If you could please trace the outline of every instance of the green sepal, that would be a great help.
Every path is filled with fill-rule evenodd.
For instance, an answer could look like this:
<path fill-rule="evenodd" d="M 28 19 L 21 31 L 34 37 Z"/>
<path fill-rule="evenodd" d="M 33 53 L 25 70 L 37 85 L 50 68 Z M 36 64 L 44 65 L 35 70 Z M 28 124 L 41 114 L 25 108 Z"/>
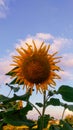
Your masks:
<path fill-rule="evenodd" d="M 7 73 L 6 74 L 6 75 L 11 76 L 13 76 L 15 72 L 13 72 L 14 70 L 18 68 L 19 67 L 15 67 Z"/>

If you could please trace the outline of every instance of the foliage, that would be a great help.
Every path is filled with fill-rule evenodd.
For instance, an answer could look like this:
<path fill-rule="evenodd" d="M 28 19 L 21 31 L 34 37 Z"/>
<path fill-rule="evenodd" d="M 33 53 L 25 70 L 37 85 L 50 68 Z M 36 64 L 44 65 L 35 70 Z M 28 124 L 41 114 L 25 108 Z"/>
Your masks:
<path fill-rule="evenodd" d="M 55 120 L 54 117 L 50 117 L 50 115 L 45 115 L 45 111 L 47 107 L 51 105 L 56 106 L 60 106 L 64 107 L 64 112 L 65 112 L 66 109 L 68 109 L 72 111 L 73 111 L 73 105 L 68 105 L 67 103 L 61 102 L 59 98 L 54 98 L 54 95 L 58 95 L 59 93 L 61 95 L 63 100 L 67 102 L 73 102 L 73 88 L 69 86 L 64 85 L 60 86 L 58 90 L 57 91 L 53 90 L 54 91 L 50 90 L 47 95 L 45 92 L 44 95 L 44 101 L 43 103 L 39 102 L 36 102 L 37 107 L 30 102 L 30 98 L 32 95 L 30 91 L 30 88 L 28 92 L 23 95 L 19 96 L 15 93 L 20 90 L 12 86 L 9 85 L 11 84 L 5 84 L 8 85 L 14 92 L 13 97 L 10 98 L 9 96 L 0 95 L 0 129 L 1 129 L 7 124 L 9 124 L 15 126 L 20 126 L 25 125 L 29 127 L 29 128 L 33 130 L 34 127 L 32 127 L 37 125 L 37 128 L 34 129 L 38 130 L 42 130 L 43 128 L 47 128 L 49 130 L 73 130 L 72 125 L 67 119 L 63 120 L 63 118 L 64 114 L 63 112 L 62 118 L 59 123 L 59 124 L 54 123 Z M 39 116 L 37 121 L 35 124 L 35 121 L 29 120 L 27 117 L 28 112 L 33 110 L 33 108 L 35 108 L 39 114 Z M 20 106 L 20 102 L 25 102 L 26 105 L 24 107 L 22 103 Z M 41 114 L 39 110 L 38 107 L 42 108 L 42 112 Z M 53 121 L 53 123 L 51 124 L 48 122 Z M 50 124 L 48 128 L 48 123 Z M 17 89 L 17 91 L 14 90 Z"/>

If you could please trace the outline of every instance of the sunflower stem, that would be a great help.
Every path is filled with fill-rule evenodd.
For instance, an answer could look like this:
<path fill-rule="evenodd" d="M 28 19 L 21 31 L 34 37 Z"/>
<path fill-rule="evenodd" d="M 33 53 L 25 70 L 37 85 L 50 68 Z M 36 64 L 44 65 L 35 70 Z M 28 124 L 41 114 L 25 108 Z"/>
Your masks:
<path fill-rule="evenodd" d="M 45 107 L 46 95 L 46 91 L 44 91 L 43 96 L 43 105 L 42 116 L 44 116 L 45 111 Z"/>
<path fill-rule="evenodd" d="M 36 110 L 39 114 L 41 117 L 41 114 L 37 107 L 32 103 L 29 101 L 29 102 Z"/>
<path fill-rule="evenodd" d="M 46 99 L 46 91 L 44 91 L 43 96 L 43 104 L 42 117 L 41 126 L 42 124 L 41 129 L 42 130 L 43 130 L 44 126 L 44 117 L 45 111 L 46 105 L 45 107 Z"/>
<path fill-rule="evenodd" d="M 63 119 L 66 108 L 64 108 L 62 115 L 62 121 Z"/>
<path fill-rule="evenodd" d="M 52 96 L 47 96 L 45 102 L 47 102 L 50 98 Z"/>

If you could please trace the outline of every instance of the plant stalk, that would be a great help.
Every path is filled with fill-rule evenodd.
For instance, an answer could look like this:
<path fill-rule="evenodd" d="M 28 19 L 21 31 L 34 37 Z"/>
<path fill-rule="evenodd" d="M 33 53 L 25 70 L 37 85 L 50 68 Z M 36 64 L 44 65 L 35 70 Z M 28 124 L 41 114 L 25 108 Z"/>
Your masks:
<path fill-rule="evenodd" d="M 36 110 L 39 114 L 41 117 L 41 114 L 37 107 L 29 101 L 29 102 Z"/>
<path fill-rule="evenodd" d="M 66 108 L 64 108 L 62 115 L 62 121 L 63 119 Z"/>
<path fill-rule="evenodd" d="M 44 116 L 45 112 L 45 107 L 46 95 L 46 91 L 44 91 L 43 96 L 43 105 L 42 116 Z"/>
<path fill-rule="evenodd" d="M 41 126 L 41 130 L 43 130 L 44 126 L 44 120 L 45 110 L 46 106 L 45 108 L 46 98 L 46 91 L 44 91 L 43 96 L 43 106 L 42 115 Z"/>

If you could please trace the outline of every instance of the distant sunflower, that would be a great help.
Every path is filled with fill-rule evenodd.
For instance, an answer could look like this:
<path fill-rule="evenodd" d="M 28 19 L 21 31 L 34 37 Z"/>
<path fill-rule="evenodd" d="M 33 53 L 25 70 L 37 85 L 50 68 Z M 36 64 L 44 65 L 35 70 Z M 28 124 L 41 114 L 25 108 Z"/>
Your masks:
<path fill-rule="evenodd" d="M 59 71 L 60 69 L 60 67 L 56 66 L 56 62 L 57 63 L 61 61 L 56 59 L 58 59 L 61 57 L 54 57 L 57 52 L 53 53 L 54 54 L 49 54 L 48 51 L 50 47 L 50 45 L 46 46 L 43 41 L 43 44 L 42 42 L 39 48 L 37 48 L 35 43 L 36 42 L 32 41 L 33 42 L 33 46 L 32 46 L 27 43 L 26 42 L 27 48 L 26 50 L 24 47 L 18 48 L 16 49 L 19 54 L 20 55 L 14 56 L 13 57 L 13 62 L 15 63 L 11 65 L 16 67 L 15 68 L 11 70 L 12 76 L 14 78 L 16 78 L 16 83 L 20 84 L 23 83 L 27 90 L 30 88 L 32 90 L 35 84 L 36 88 L 37 92 L 38 90 L 42 90 L 43 92 L 48 89 L 48 85 L 51 86 L 55 86 L 56 84 L 54 80 L 55 79 L 60 79 L 60 76 L 55 73 L 55 71 Z"/>

